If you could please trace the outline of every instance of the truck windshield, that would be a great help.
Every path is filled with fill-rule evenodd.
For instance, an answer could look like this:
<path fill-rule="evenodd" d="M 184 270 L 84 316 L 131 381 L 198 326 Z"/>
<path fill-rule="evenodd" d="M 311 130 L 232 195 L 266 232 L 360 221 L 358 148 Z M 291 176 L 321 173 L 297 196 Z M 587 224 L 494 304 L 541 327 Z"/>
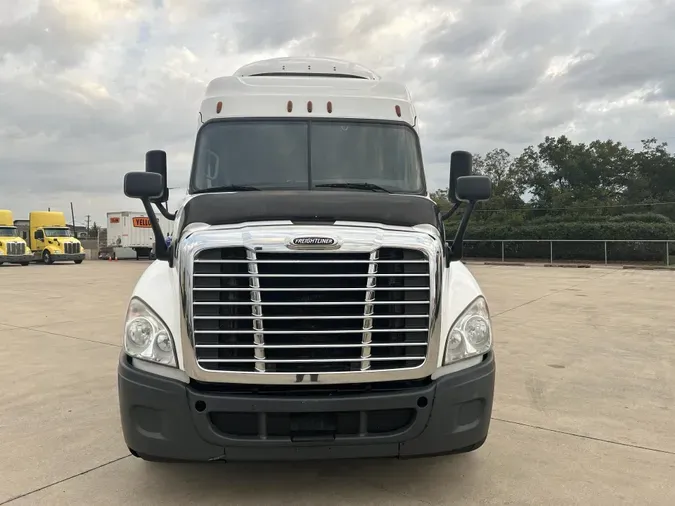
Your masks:
<path fill-rule="evenodd" d="M 44 233 L 46 237 L 71 237 L 72 235 L 70 229 L 66 228 L 45 228 Z"/>
<path fill-rule="evenodd" d="M 328 190 L 336 188 L 357 191 L 381 191 L 420 194 L 425 192 L 422 160 L 417 136 L 412 128 L 396 123 L 383 123 L 335 120 L 230 120 L 206 124 L 198 134 L 191 183 L 192 192 L 214 191 L 218 189 L 249 190 L 309 189 Z"/>
<path fill-rule="evenodd" d="M 16 237 L 18 236 L 16 227 L 0 227 L 0 237 Z"/>

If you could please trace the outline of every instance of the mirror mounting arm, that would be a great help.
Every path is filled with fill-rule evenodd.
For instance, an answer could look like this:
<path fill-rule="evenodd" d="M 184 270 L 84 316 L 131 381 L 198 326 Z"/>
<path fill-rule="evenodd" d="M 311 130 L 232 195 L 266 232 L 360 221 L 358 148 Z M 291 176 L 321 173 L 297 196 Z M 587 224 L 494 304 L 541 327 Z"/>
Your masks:
<path fill-rule="evenodd" d="M 159 210 L 162 215 L 167 219 L 171 221 L 175 221 L 176 214 L 174 213 L 170 213 L 167 208 L 162 204 L 164 203 L 156 202 L 155 203 L 155 204 Z"/>
<path fill-rule="evenodd" d="M 476 203 L 475 201 L 469 201 L 461 220 L 451 246 L 448 247 L 448 251 L 446 257 L 446 267 L 449 267 L 451 262 L 454 261 L 461 260 L 463 256 L 463 248 L 464 236 L 472 213 L 475 207 Z"/>
<path fill-rule="evenodd" d="M 163 240 L 163 236 L 161 228 L 151 204 L 150 199 L 146 198 L 141 199 L 146 213 L 151 223 L 152 229 L 155 236 L 155 255 L 158 260 L 168 261 L 170 257 L 165 241 Z"/>
<path fill-rule="evenodd" d="M 453 215 L 459 208 L 461 204 L 461 202 L 456 202 L 450 210 L 445 213 L 441 215 L 441 221 L 445 221 Z"/>

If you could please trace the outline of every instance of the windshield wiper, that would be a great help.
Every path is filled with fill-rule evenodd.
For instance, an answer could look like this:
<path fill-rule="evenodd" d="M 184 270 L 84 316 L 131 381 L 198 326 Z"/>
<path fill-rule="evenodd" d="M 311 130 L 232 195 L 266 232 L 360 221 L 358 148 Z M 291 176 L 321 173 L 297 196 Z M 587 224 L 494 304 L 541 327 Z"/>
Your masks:
<path fill-rule="evenodd" d="M 254 186 L 238 185 L 229 185 L 225 186 L 222 186 L 207 188 L 199 190 L 194 193 L 212 193 L 217 192 L 240 191 L 261 191 L 260 189 Z"/>
<path fill-rule="evenodd" d="M 319 187 L 324 187 L 341 188 L 366 190 L 370 191 L 391 193 L 390 191 L 378 185 L 370 183 L 330 183 L 326 184 L 319 184 L 314 186 Z"/>

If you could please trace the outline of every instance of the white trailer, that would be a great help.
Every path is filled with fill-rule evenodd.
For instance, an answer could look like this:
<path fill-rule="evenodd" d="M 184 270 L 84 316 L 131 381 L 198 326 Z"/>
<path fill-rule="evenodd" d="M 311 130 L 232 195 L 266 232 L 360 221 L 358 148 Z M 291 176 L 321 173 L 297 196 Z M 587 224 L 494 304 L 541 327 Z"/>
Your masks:
<path fill-rule="evenodd" d="M 120 211 L 107 213 L 107 246 L 113 250 L 113 258 L 125 259 L 130 257 L 129 251 L 135 252 L 136 258 L 146 257 L 150 258 L 154 249 L 155 239 L 148 216 L 144 212 Z M 173 223 L 160 215 L 159 219 L 163 231 L 168 235 L 173 234 Z"/>

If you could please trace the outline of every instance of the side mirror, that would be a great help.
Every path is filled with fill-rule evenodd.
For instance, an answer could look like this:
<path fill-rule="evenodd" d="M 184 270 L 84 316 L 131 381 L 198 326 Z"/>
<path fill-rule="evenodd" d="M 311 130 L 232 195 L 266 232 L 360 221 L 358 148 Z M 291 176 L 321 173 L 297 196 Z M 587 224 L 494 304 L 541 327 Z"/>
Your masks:
<path fill-rule="evenodd" d="M 147 199 L 156 199 L 161 197 L 164 186 L 161 175 L 149 172 L 128 172 L 124 178 L 124 192 L 126 196 L 130 198 Z"/>
<path fill-rule="evenodd" d="M 472 171 L 472 154 L 466 151 L 454 151 L 451 155 L 449 186 L 449 193 L 448 198 L 452 203 L 457 204 L 461 201 L 456 196 L 457 192 L 457 183 L 459 178 L 470 176 Z"/>
<path fill-rule="evenodd" d="M 155 246 L 156 258 L 159 260 L 168 260 L 170 259 L 166 246 L 160 224 L 152 208 L 151 199 L 157 199 L 161 197 L 165 186 L 162 176 L 160 174 L 152 172 L 130 172 L 125 175 L 124 182 L 124 192 L 127 197 L 140 199 L 149 218 L 155 239 Z"/>
<path fill-rule="evenodd" d="M 147 173 L 152 173 L 160 175 L 162 179 L 162 191 L 159 197 L 155 197 L 151 198 L 151 202 L 156 203 L 166 203 L 169 199 L 169 193 L 167 175 L 167 169 L 166 152 L 161 150 L 153 150 L 146 153 L 145 167 Z"/>
<path fill-rule="evenodd" d="M 457 201 L 468 202 L 487 201 L 491 196 L 491 181 L 489 177 L 475 175 L 473 176 L 462 176 L 457 179 L 455 185 L 455 197 Z"/>
<path fill-rule="evenodd" d="M 469 220 L 477 202 L 487 200 L 491 197 L 491 181 L 489 177 L 471 175 L 472 167 L 472 155 L 465 151 L 454 151 L 451 156 L 450 182 L 448 199 L 454 203 L 452 210 L 441 218 L 446 219 L 460 207 L 461 202 L 467 202 L 466 208 L 464 212 L 451 245 L 446 248 L 446 266 L 449 266 L 451 261 L 456 261 L 461 259 L 463 255 L 463 243 Z"/>

